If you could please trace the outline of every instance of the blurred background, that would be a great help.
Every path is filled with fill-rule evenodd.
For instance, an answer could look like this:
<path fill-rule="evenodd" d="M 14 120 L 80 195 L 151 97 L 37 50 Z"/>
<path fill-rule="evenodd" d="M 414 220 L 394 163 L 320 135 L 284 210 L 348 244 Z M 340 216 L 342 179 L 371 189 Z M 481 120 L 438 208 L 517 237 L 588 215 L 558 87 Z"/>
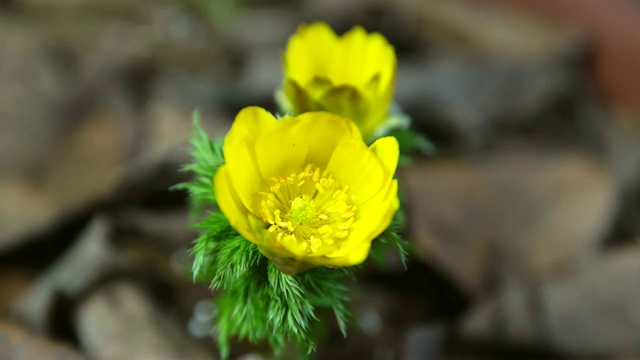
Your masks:
<path fill-rule="evenodd" d="M 189 178 L 178 170 L 186 161 L 193 108 L 201 108 L 205 130 L 212 136 L 225 134 L 239 109 L 254 104 L 274 110 L 273 92 L 281 82 L 280 57 L 287 40 L 301 22 L 325 20 L 341 34 L 356 24 L 385 35 L 395 47 L 399 60 L 395 101 L 414 119 L 414 129 L 430 138 L 439 150 L 433 157 L 419 157 L 398 172 L 407 198 L 408 225 L 406 235 L 416 250 L 406 271 L 392 253 L 383 269 L 365 265 L 352 285 L 355 323 L 344 340 L 330 318 L 328 332 L 321 337 L 316 359 L 371 359 L 582 358 L 632 359 L 640 356 L 640 45 L 640 4 L 630 0 L 486 0 L 482 1 L 354 0 L 0 0 L 0 359 L 216 359 L 218 353 L 208 328 L 215 312 L 207 284 L 191 284 L 189 250 L 196 233 L 189 229 L 185 194 L 167 188 Z M 233 344 L 232 359 L 270 359 L 266 345 Z"/>

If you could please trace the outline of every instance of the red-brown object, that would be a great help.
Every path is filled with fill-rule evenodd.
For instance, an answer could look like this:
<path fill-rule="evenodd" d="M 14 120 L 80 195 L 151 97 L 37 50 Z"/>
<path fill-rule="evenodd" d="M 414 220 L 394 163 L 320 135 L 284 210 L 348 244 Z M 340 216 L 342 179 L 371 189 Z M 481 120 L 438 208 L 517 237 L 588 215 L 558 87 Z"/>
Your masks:
<path fill-rule="evenodd" d="M 592 49 L 593 68 L 595 76 L 605 100 L 612 105 L 630 106 L 640 110 L 640 4 L 631 0 L 465 0 L 461 0 L 465 2 L 485 6 L 495 6 L 523 11 L 560 25 L 579 29 L 585 33 Z"/>

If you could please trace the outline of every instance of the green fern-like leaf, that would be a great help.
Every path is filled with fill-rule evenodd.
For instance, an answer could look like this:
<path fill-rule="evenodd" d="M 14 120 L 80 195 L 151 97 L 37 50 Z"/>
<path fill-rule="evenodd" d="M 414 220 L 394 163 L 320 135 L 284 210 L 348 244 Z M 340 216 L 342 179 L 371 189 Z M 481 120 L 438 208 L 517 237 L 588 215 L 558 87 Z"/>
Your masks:
<path fill-rule="evenodd" d="M 390 249 L 396 251 L 403 265 L 406 270 L 408 258 L 412 250 L 410 245 L 401 235 L 404 228 L 404 212 L 401 208 L 396 214 L 390 226 L 372 242 L 372 246 L 370 252 L 370 257 L 375 264 L 381 266 L 385 265 L 385 253 Z"/>
<path fill-rule="evenodd" d="M 187 190 L 192 210 L 192 214 L 196 215 L 199 214 L 208 207 L 217 205 L 215 195 L 212 189 L 212 180 L 218 168 L 224 164 L 223 147 L 223 139 L 219 138 L 211 141 L 202 128 L 200 114 L 197 110 L 192 114 L 193 130 L 190 142 L 192 146 L 190 153 L 193 160 L 190 164 L 183 166 L 181 170 L 193 173 L 193 180 L 175 185 L 172 189 Z"/>

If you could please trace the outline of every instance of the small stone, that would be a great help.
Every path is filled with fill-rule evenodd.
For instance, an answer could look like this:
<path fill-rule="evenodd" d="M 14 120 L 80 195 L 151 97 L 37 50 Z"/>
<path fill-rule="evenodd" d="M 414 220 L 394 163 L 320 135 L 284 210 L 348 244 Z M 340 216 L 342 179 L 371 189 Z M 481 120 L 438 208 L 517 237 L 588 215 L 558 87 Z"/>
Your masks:
<path fill-rule="evenodd" d="M 462 338 L 480 340 L 498 340 L 505 343 L 541 346 L 574 355 L 579 358 L 605 355 L 609 356 L 636 357 L 640 354 L 640 312 L 637 305 L 640 300 L 640 289 L 637 285 L 637 275 L 640 270 L 640 248 L 636 245 L 613 250 L 596 261 L 574 273 L 548 280 L 541 284 L 530 286 L 520 283 L 511 283 L 503 287 L 499 294 L 481 301 L 466 317 L 462 325 Z"/>
<path fill-rule="evenodd" d="M 12 167 L 0 176 L 0 194 L 5 205 L 0 208 L 0 251 L 14 249 L 25 240 L 42 233 L 55 224 L 63 222 L 72 216 L 79 213 L 115 191 L 122 178 L 131 138 L 131 128 L 115 103 L 108 108 L 97 109 L 74 124 L 69 124 L 66 131 L 52 130 L 53 139 L 46 140 L 59 144 L 53 148 L 38 150 L 45 152 L 38 159 L 38 173 L 29 175 L 16 167 Z M 33 134 L 25 134 L 27 145 L 35 147 L 41 146 L 39 138 Z M 21 148 L 16 147 L 6 150 L 7 154 L 21 152 Z M 25 159 L 27 165 L 36 164 Z"/>
<path fill-rule="evenodd" d="M 497 295 L 487 296 L 481 299 L 464 318 L 461 325 L 461 331 L 464 337 L 474 339 L 502 339 L 507 342 L 526 344 L 535 344 L 542 343 L 544 330 L 541 322 L 542 310 L 539 303 L 540 291 L 539 287 L 527 286 L 522 282 L 516 281 L 510 281 L 505 284 L 500 284 Z"/>
<path fill-rule="evenodd" d="M 551 344 L 557 347 L 578 355 L 603 354 L 615 354 L 619 356 L 640 356 L 640 289 L 637 282 L 640 271 L 640 248 L 635 245 L 613 251 L 589 268 L 571 277 L 559 279 L 543 287 L 542 296 L 544 302 L 545 318 L 548 325 L 548 337 Z"/>
<path fill-rule="evenodd" d="M 408 194 L 409 232 L 422 258 L 441 268 L 469 294 L 482 293 L 489 282 L 504 280 L 504 275 L 497 279 L 488 277 L 490 272 L 506 275 L 527 281 L 538 281 L 585 265 L 594 259 L 612 222 L 617 202 L 617 184 L 608 169 L 597 161 L 581 156 L 569 154 L 546 155 L 533 153 L 514 153 L 507 155 L 493 155 L 474 162 L 450 161 L 419 165 L 401 171 L 400 177 Z"/>
<path fill-rule="evenodd" d="M 25 329 L 15 324 L 0 320 L 0 359 L 13 360 L 30 360 L 34 359 L 43 360 L 79 360 L 86 359 L 84 356 L 68 344 L 52 341 L 35 335 L 30 333 Z"/>
<path fill-rule="evenodd" d="M 465 0 L 472 2 L 515 10 L 530 17 L 534 16 L 548 27 L 554 27 L 564 32 L 581 32 L 588 37 L 590 53 L 590 68 L 600 88 L 598 92 L 610 103 L 640 108 L 640 83 L 636 80 L 640 78 L 640 49 L 636 46 L 640 41 L 640 26 L 637 1 L 593 2 L 584 2 L 579 0 L 545 1 L 526 1 L 492 0 L 479 1 Z M 518 15 L 515 11 L 510 16 Z"/>
<path fill-rule="evenodd" d="M 211 335 L 212 323 L 217 311 L 215 304 L 210 300 L 200 300 L 195 305 L 193 311 L 193 317 L 189 321 L 187 327 L 190 335 L 196 338 L 204 338 Z"/>
<path fill-rule="evenodd" d="M 370 336 L 374 336 L 379 335 L 382 329 L 383 325 L 381 317 L 378 311 L 374 307 L 370 306 L 361 306 L 357 311 L 356 316 L 360 327 L 362 331 L 366 334 Z"/>
<path fill-rule="evenodd" d="M 0 314 L 5 314 L 9 312 L 11 308 L 20 297 L 28 291 L 36 275 L 36 271 L 32 269 L 24 269 L 19 264 L 14 266 L 3 266 L 0 272 L 0 294 L 3 294 L 0 298 Z"/>
<path fill-rule="evenodd" d="M 462 288 L 471 293 L 480 292 L 487 274 L 487 264 L 489 253 L 489 242 L 497 210 L 486 177 L 480 169 L 464 162 L 445 161 L 437 163 L 417 165 L 400 170 L 399 177 L 408 194 L 406 204 L 409 216 L 408 223 L 409 237 L 415 245 L 419 257 L 436 265 Z"/>
<path fill-rule="evenodd" d="M 409 328 L 404 343 L 404 353 L 402 359 L 407 360 L 431 360 L 440 359 L 444 338 L 445 336 L 444 327 L 436 325 L 419 325 Z"/>
<path fill-rule="evenodd" d="M 91 295 L 79 306 L 75 321 L 75 326 L 79 335 L 80 345 L 91 358 L 102 360 L 135 359 L 211 359 L 215 357 L 208 352 L 186 334 L 185 330 L 186 326 L 181 326 L 167 314 L 169 310 L 158 307 L 146 294 L 133 284 L 123 281 L 106 285 Z"/>
<path fill-rule="evenodd" d="M 50 331 L 52 310 L 56 300 L 61 296 L 70 299 L 78 297 L 91 286 L 97 280 L 115 267 L 116 253 L 109 243 L 110 222 L 104 217 L 99 216 L 94 218 L 80 235 L 75 245 L 61 258 L 50 267 L 15 303 L 12 309 L 12 314 L 38 333 L 45 333 Z"/>
<path fill-rule="evenodd" d="M 404 6 L 404 10 L 418 17 L 418 21 L 422 31 L 423 40 L 428 45 L 444 48 L 464 50 L 482 55 L 526 62 L 536 62 L 545 61 L 551 58 L 561 58 L 569 52 L 579 49 L 583 43 L 579 33 L 568 31 L 548 26 L 530 17 L 520 16 L 516 14 L 471 7 L 456 1 L 434 0 L 425 3 L 418 0 L 406 0 L 401 2 Z M 529 41 L 523 42 L 523 37 Z"/>

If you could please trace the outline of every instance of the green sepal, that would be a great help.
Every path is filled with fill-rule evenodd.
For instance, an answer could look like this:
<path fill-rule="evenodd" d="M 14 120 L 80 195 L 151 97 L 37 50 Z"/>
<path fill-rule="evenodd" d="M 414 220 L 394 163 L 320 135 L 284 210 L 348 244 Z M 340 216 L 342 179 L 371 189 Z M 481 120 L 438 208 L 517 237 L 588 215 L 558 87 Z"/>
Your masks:
<path fill-rule="evenodd" d="M 403 238 L 402 233 L 405 226 L 405 218 L 403 209 L 401 207 L 395 215 L 389 227 L 373 241 L 369 256 L 375 265 L 382 267 L 386 265 L 386 254 L 390 249 L 397 253 L 404 268 L 406 269 L 409 256 L 412 252 L 411 244 Z"/>

